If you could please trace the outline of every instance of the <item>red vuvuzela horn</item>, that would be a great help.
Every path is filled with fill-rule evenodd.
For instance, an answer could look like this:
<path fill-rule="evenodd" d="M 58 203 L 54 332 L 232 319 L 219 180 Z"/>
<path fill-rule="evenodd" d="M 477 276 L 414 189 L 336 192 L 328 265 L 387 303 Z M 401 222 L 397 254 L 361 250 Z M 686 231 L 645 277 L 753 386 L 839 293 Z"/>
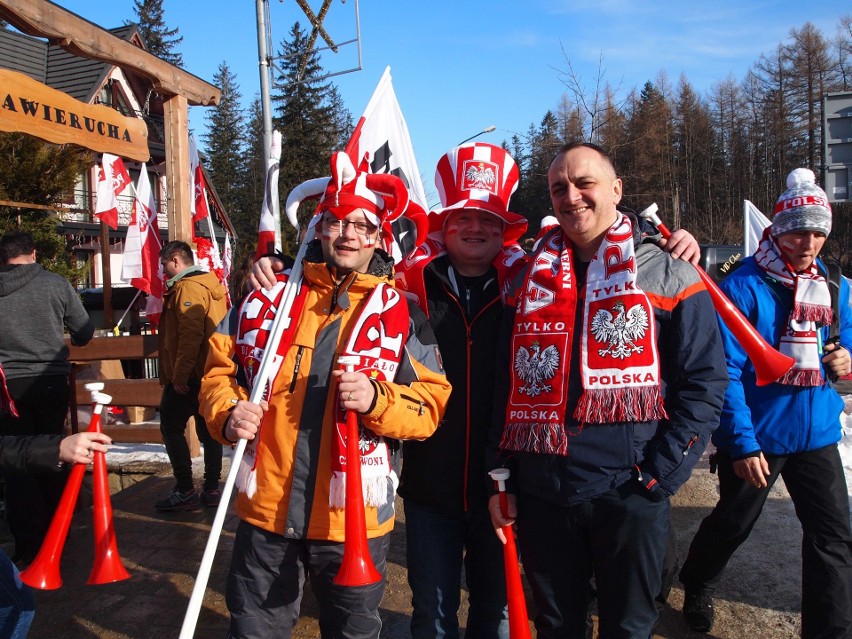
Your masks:
<path fill-rule="evenodd" d="M 754 366 L 757 386 L 763 386 L 774 382 L 788 371 L 796 361 L 792 358 L 781 353 L 767 343 L 761 335 L 719 288 L 709 275 L 702 268 L 695 266 L 699 276 L 704 283 L 711 297 L 716 311 L 727 327 L 740 343 Z M 644 210 L 639 215 L 656 226 L 665 239 L 671 236 L 671 232 L 662 222 L 657 214 L 658 206 L 654 203 Z"/>
<path fill-rule="evenodd" d="M 501 528 L 506 539 L 503 549 L 509 620 L 510 639 L 530 639 L 531 635 L 529 627 L 529 622 L 513 531 L 511 526 L 505 526 Z M 503 516 L 508 518 L 508 502 L 505 490 L 505 483 L 511 472 L 505 468 L 499 468 L 488 472 L 496 484 L 499 492 L 500 505 Z"/>
<path fill-rule="evenodd" d="M 361 586 L 378 582 L 382 575 L 376 570 L 369 552 L 366 531 L 366 523 L 361 478 L 358 417 L 354 411 L 348 410 L 346 416 L 347 435 L 346 440 L 346 466 L 344 551 L 341 567 L 333 580 L 335 584 L 347 586 Z M 345 366 L 348 372 L 352 372 L 355 366 L 361 359 L 356 356 L 343 356 L 338 359 L 338 363 Z"/>
<path fill-rule="evenodd" d="M 21 573 L 21 580 L 31 587 L 45 590 L 58 589 L 63 584 L 59 568 L 60 560 L 87 465 L 76 463 L 72 470 L 40 551 L 30 566 Z M 93 569 L 88 584 L 102 584 L 126 579 L 130 576 L 124 568 L 118 555 L 112 523 L 112 512 L 109 495 L 105 456 L 103 452 L 95 451 L 94 508 L 95 554 Z M 102 383 L 92 383 L 85 386 L 92 393 L 93 413 L 89 430 L 93 432 L 101 432 L 100 424 L 103 407 L 111 402 L 112 398 L 100 391 L 105 387 Z"/>

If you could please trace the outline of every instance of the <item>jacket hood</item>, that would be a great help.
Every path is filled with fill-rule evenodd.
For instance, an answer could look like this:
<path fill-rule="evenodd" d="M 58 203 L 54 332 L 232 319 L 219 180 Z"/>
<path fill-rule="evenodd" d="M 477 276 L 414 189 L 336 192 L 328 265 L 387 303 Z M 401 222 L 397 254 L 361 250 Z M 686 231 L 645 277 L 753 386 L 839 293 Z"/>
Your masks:
<path fill-rule="evenodd" d="M 36 277 L 45 271 L 40 264 L 35 263 L 33 264 L 22 264 L 7 269 L 0 269 L 0 297 L 10 295 L 28 284 Z"/>
<path fill-rule="evenodd" d="M 220 282 L 214 273 L 202 271 L 194 271 L 187 274 L 178 281 L 181 282 L 186 282 L 205 287 L 209 291 L 211 298 L 218 301 L 222 299 L 227 295 L 224 287 Z"/>

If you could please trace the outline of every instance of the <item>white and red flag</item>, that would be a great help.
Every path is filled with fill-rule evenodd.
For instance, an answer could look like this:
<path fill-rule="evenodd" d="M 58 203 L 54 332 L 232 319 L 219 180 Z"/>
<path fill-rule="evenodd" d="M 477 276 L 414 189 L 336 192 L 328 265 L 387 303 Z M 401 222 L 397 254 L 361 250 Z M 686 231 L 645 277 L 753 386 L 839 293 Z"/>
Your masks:
<path fill-rule="evenodd" d="M 273 130 L 270 151 L 270 155 L 267 167 L 265 189 L 258 231 L 258 239 L 255 257 L 257 259 L 263 256 L 281 250 L 280 219 L 280 205 L 278 195 L 278 180 L 281 149 L 281 133 Z"/>
<path fill-rule="evenodd" d="M 387 66 L 363 114 L 359 120 L 345 150 L 356 168 L 368 154 L 371 173 L 389 173 L 401 178 L 406 185 L 411 199 L 422 207 L 424 211 L 429 211 L 425 193 L 406 122 L 403 116 L 393 88 L 390 67 Z M 407 253 L 413 243 L 406 240 L 406 234 L 414 232 L 410 228 L 394 229 L 401 247 L 396 244 L 392 247 L 394 262 L 399 262 L 402 256 L 399 252 Z"/>
<path fill-rule="evenodd" d="M 192 222 L 194 224 L 209 216 L 209 208 L 207 200 L 207 186 L 202 167 L 200 162 L 196 144 L 193 135 L 189 137 L 190 150 L 190 161 L 191 167 L 190 177 L 193 196 L 191 202 Z"/>
<path fill-rule="evenodd" d="M 130 224 L 128 225 L 123 258 L 122 279 L 130 282 L 132 286 L 147 293 L 146 314 L 150 323 L 156 325 L 162 310 L 162 302 L 164 286 L 162 269 L 159 259 L 161 243 L 157 219 L 157 209 L 145 164 L 142 165 L 137 185 Z"/>
<path fill-rule="evenodd" d="M 98 167 L 98 180 L 94 215 L 115 230 L 118 226 L 118 197 L 132 182 L 121 158 L 104 152 L 102 160 L 102 165 Z"/>

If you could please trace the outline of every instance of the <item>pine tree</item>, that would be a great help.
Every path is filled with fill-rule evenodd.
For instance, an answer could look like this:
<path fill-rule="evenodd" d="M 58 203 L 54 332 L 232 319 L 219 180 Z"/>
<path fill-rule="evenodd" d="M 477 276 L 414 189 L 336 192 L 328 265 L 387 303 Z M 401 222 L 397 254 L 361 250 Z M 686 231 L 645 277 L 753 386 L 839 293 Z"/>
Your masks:
<path fill-rule="evenodd" d="M 308 39 L 297 21 L 290 32 L 290 39 L 282 42 L 281 56 L 283 73 L 277 80 L 284 88 L 271 98 L 277 104 L 274 126 L 282 132 L 282 147 L 280 169 L 279 192 L 283 200 L 295 186 L 306 180 L 329 174 L 329 157 L 338 144 L 338 130 L 329 101 L 331 97 L 331 84 L 320 80 L 323 72 L 317 52 L 306 51 Z M 307 206 L 299 213 L 305 217 L 311 213 Z"/>
<path fill-rule="evenodd" d="M 183 40 L 183 36 L 177 36 L 179 28 L 167 29 L 164 20 L 163 0 L 134 0 L 134 10 L 137 16 L 140 31 L 149 52 L 171 64 L 183 68 L 182 54 L 174 50 Z"/>
<path fill-rule="evenodd" d="M 0 200 L 52 206 L 61 203 L 74 187 L 77 177 L 95 162 L 94 154 L 75 145 L 54 145 L 29 135 L 18 133 L 0 133 L 0 155 L 4 160 L 0 165 Z M 38 209 L 15 209 L 0 206 L 0 235 L 13 230 L 29 231 L 35 239 L 39 255 L 39 262 L 47 269 L 66 277 L 75 285 L 83 280 L 87 271 L 87 265 L 78 266 L 74 263 L 72 254 L 67 250 L 65 238 L 58 232 L 59 219 L 55 213 Z"/>
<path fill-rule="evenodd" d="M 202 137 L 205 146 L 207 158 L 205 165 L 226 211 L 232 218 L 241 214 L 240 208 L 242 192 L 241 188 L 245 178 L 244 155 L 244 145 L 246 129 L 243 112 L 240 107 L 241 95 L 236 80 L 227 63 L 222 61 L 214 78 L 214 83 L 221 88 L 221 99 L 218 105 L 206 111 L 205 116 L 207 131 Z"/>

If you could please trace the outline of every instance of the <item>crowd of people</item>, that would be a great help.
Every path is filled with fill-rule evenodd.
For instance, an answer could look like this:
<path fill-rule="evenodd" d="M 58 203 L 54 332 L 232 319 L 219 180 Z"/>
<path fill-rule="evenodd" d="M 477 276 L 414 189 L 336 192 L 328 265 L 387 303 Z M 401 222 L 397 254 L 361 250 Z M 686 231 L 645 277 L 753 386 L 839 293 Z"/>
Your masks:
<path fill-rule="evenodd" d="M 323 637 L 376 637 L 397 491 L 404 506 L 412 638 L 457 637 L 509 638 L 509 622 L 502 547 L 505 527 L 513 527 L 535 606 L 538 637 L 590 637 L 590 604 L 595 604 L 600 638 L 649 638 L 676 570 L 669 516 L 670 499 L 688 479 L 712 438 L 721 491 L 719 505 L 703 520 L 679 575 L 685 589 L 684 618 L 691 629 L 708 632 L 714 624 L 713 591 L 730 556 L 748 535 L 777 476 L 783 477 L 803 526 L 802 637 L 852 638 L 852 537 L 847 490 L 838 452 L 841 404 L 833 380 L 849 373 L 852 326 L 848 283 L 830 276 L 818 256 L 833 222 L 828 200 L 808 170 L 793 171 L 757 252 L 722 284 L 728 297 L 771 345 L 792 358 L 792 370 L 768 384 L 758 384 L 749 355 L 714 311 L 712 298 L 695 270 L 699 250 L 693 236 L 680 230 L 667 238 L 622 204 L 622 182 L 608 153 L 591 143 L 571 143 L 558 149 L 547 174 L 554 223 L 542 230 L 531 252 L 520 246 L 528 222 L 509 208 L 520 174 L 510 154 L 495 145 L 473 142 L 453 148 L 439 160 L 435 178 L 441 206 L 428 215 L 408 197 L 405 183 L 394 175 L 374 175 L 341 152 L 331 157 L 329 178 L 299 186 L 297 199 L 318 199 L 298 262 L 278 254 L 257 259 L 248 278 L 252 291 L 227 312 L 221 285 L 195 266 L 190 245 L 170 241 L 159 255 L 168 279 L 161 334 L 162 432 L 177 483 L 156 509 L 172 512 L 219 504 L 222 448 L 247 440 L 236 476 L 238 525 L 225 589 L 232 637 L 290 636 L 308 579 L 320 606 L 319 626 Z M 377 576 L 352 586 L 336 578 L 346 560 L 347 482 L 359 466 L 366 549 Z M 201 491 L 194 486 L 183 431 L 192 415 L 204 446 L 205 472 Z M 35 262 L 0 253 L 0 319 L 7 303 L 23 303 L 7 290 L 6 275 Z M 394 265 L 394 228 L 407 221 L 417 239 L 413 251 Z M 11 406 L 19 397 L 15 355 L 0 337 L 0 362 L 8 371 Z M 508 468 L 508 509 L 503 511 L 488 470 Z M 78 313 L 57 313 L 81 343 L 92 337 Z M 359 427 L 358 458 L 347 455 L 347 422 L 355 415 Z M 9 430 L 19 418 L 6 411 L 0 436 L 30 434 Z M 287 315 L 278 343 L 269 343 L 275 316 Z M 463 578 L 468 590 L 468 619 L 458 619 Z"/>

